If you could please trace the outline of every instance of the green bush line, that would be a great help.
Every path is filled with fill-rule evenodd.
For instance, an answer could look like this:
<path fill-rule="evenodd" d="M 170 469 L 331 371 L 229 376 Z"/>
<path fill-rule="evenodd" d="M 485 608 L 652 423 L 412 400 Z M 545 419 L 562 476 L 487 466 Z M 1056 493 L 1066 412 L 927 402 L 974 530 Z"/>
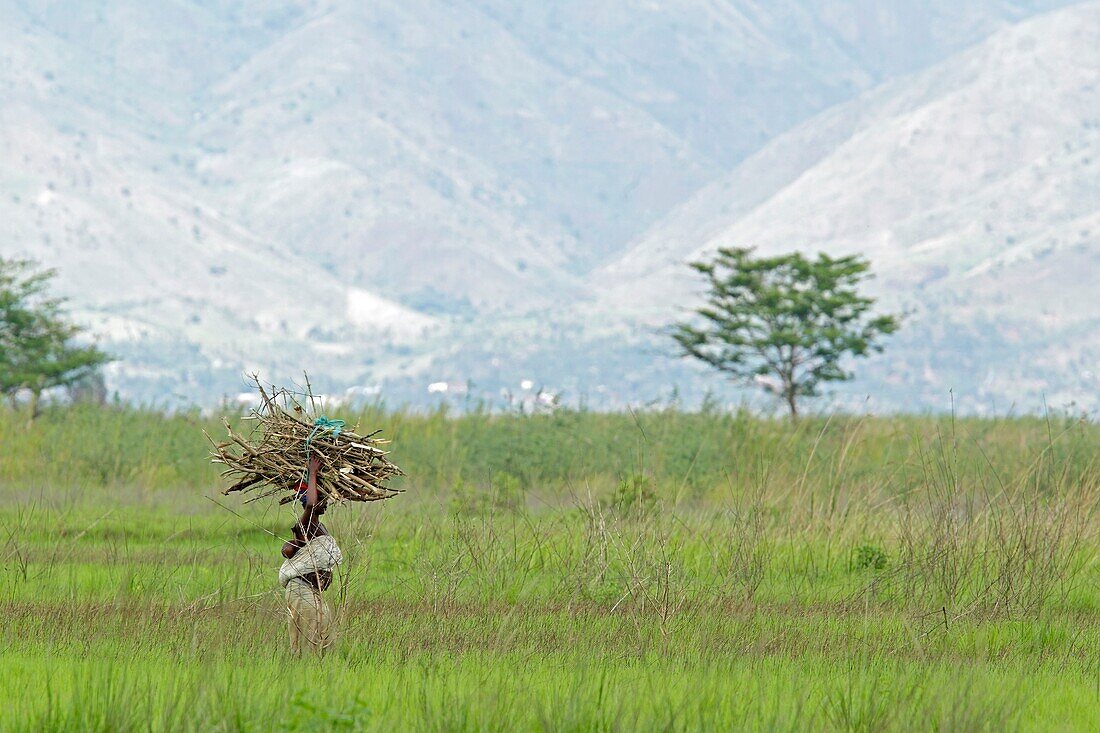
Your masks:
<path fill-rule="evenodd" d="M 1027 471 L 1039 460 L 1051 470 L 1032 473 L 1037 489 L 1087 476 L 1098 468 L 1100 426 L 1064 418 L 954 419 L 948 417 L 806 418 L 793 428 L 784 421 L 756 417 L 747 413 L 685 412 L 674 409 L 625 414 L 563 411 L 550 415 L 449 414 L 444 409 L 428 414 L 368 409 L 342 416 L 393 439 L 393 457 L 409 474 L 402 487 L 423 491 L 507 484 L 512 491 L 551 488 L 583 493 L 586 483 L 614 483 L 637 475 L 646 477 L 677 497 L 698 497 L 732 488 L 741 491 L 771 483 L 793 482 L 814 487 L 833 502 L 844 487 L 876 485 L 902 493 L 928 478 L 930 469 L 955 471 L 960 482 L 975 486 Z M 216 467 L 209 464 L 203 430 L 218 438 L 223 430 L 218 420 L 194 414 L 167 415 L 138 407 L 52 407 L 30 428 L 20 413 L 0 410 L 0 486 L 74 488 L 139 486 L 144 490 L 216 487 L 219 483 Z"/>

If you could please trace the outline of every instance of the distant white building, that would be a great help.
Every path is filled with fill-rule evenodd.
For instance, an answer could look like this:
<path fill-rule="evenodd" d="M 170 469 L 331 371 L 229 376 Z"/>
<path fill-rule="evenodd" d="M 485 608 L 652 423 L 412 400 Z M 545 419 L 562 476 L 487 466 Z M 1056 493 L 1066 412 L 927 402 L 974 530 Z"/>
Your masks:
<path fill-rule="evenodd" d="M 380 384 L 374 384 L 372 385 L 360 385 L 349 387 L 345 393 L 347 399 L 353 399 L 359 397 L 371 397 L 381 395 L 382 388 Z"/>
<path fill-rule="evenodd" d="M 255 392 L 240 392 L 232 400 L 234 404 L 243 407 L 258 407 L 260 403 L 260 396 Z"/>
<path fill-rule="evenodd" d="M 428 392 L 432 394 L 446 394 L 465 395 L 469 391 L 467 383 L 463 382 L 454 382 L 438 381 L 428 384 Z"/>

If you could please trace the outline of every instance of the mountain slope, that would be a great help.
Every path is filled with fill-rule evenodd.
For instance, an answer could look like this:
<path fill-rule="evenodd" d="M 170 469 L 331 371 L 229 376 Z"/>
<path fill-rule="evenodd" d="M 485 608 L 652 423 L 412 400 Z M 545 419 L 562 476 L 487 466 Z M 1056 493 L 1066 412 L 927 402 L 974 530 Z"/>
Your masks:
<path fill-rule="evenodd" d="M 124 360 L 109 368 L 121 382 L 137 379 L 172 385 L 172 392 L 208 388 L 211 368 L 238 376 L 243 369 L 262 368 L 270 373 L 294 374 L 306 363 L 377 343 L 412 343 L 436 327 L 433 319 L 343 283 L 316 264 L 265 243 L 178 190 L 145 182 L 123 164 L 104 166 L 102 160 L 126 158 L 143 142 L 128 135 L 97 139 L 97 155 L 87 155 L 88 142 L 78 134 L 63 136 L 22 106 L 11 103 L 0 110 L 0 124 L 25 131 L 23 135 L 0 142 L 0 161 L 18 160 L 19 166 L 0 164 L 0 186 L 10 194 L 0 200 L 0 214 L 10 249 L 59 267 L 59 290 L 74 294 L 74 314 Z M 344 375 L 351 378 L 362 368 L 357 364 Z"/>
<path fill-rule="evenodd" d="M 925 67 L 1030 14 L 1066 4 L 1060 1 L 912 0 L 859 0 L 851 3 L 826 0 L 776 0 L 766 3 L 627 0 L 615 3 L 568 2 L 517 3 L 506 0 L 475 0 L 474 4 L 499 21 L 532 51 L 551 65 L 636 104 L 686 141 L 699 155 L 731 165 L 795 123 L 894 76 Z"/>
<path fill-rule="evenodd" d="M 940 361 L 967 347 L 969 323 L 998 323 L 996 337 L 1006 342 L 1027 337 L 1011 364 L 988 364 L 987 389 L 1010 394 L 1017 377 L 1034 393 L 1067 382 L 1084 391 L 1100 351 L 1100 299 L 1095 298 L 1091 274 L 1100 271 L 1100 167 L 1100 3 L 1090 2 L 1027 21 L 940 65 L 823 114 L 778 139 L 660 222 L 621 258 L 596 274 L 592 280 L 606 295 L 602 308 L 660 322 L 671 317 L 670 302 L 683 302 L 696 287 L 682 264 L 722 245 L 753 245 L 765 253 L 801 249 L 868 255 L 879 278 L 871 285 L 889 307 L 914 309 L 910 331 L 921 334 L 932 321 L 949 325 L 938 341 L 901 341 L 905 361 L 926 363 L 934 374 Z"/>
<path fill-rule="evenodd" d="M 232 390 L 245 369 L 295 375 L 305 364 L 341 383 L 403 382 L 411 399 L 423 399 L 423 383 L 437 377 L 495 384 L 532 368 L 575 391 L 629 373 L 630 397 L 651 394 L 668 374 L 620 344 L 639 321 L 618 316 L 640 310 L 616 285 L 663 298 L 691 288 L 667 289 L 667 266 L 734 225 L 769 232 L 773 218 L 798 220 L 797 204 L 781 205 L 783 192 L 822 163 L 827 191 L 840 148 L 860 134 L 848 164 L 860 166 L 860 145 L 879 150 L 866 109 L 895 93 L 888 89 L 824 113 L 761 149 L 761 144 L 824 109 L 898 74 L 918 69 L 1060 0 L 940 0 L 837 3 L 823 0 L 515 4 L 486 0 L 356 3 L 349 0 L 182 0 L 170 3 L 77 0 L 64 4 L 0 0 L 0 253 L 33 256 L 61 269 L 59 284 L 78 314 L 120 357 L 111 381 L 130 396 L 147 397 L 184 389 L 200 400 Z M 917 237 L 928 254 L 895 246 L 932 284 L 943 268 L 973 271 L 974 288 L 996 290 L 996 271 L 1025 272 L 1052 232 L 1067 240 L 1093 224 L 1089 209 L 1070 205 L 1059 219 L 1019 212 L 987 217 L 994 232 L 1014 242 L 962 261 L 949 251 L 961 224 L 950 204 L 931 198 L 919 203 L 947 239 L 936 251 L 932 234 Z M 1058 151 L 1045 139 L 1035 142 L 1036 168 L 975 189 L 973 207 L 1030 196 L 1049 210 L 1089 193 L 1072 166 L 1086 165 L 1092 149 Z M 858 206 L 848 201 L 855 223 L 837 214 L 829 238 L 862 246 Z M 993 295 L 958 304 L 999 318 Z M 927 77 L 925 95 L 937 97 L 955 72 Z M 1086 265 L 1060 249 L 1047 260 L 1053 269 Z M 925 226 L 915 214 L 893 234 Z M 1019 145 L 1010 134 L 989 147 Z"/>
<path fill-rule="evenodd" d="M 356 287 L 383 288 L 408 304 L 445 312 L 534 309 L 586 297 L 577 276 L 611 256 L 668 210 L 774 134 L 888 76 L 926 64 L 1004 24 L 1062 0 L 982 0 L 835 4 L 820 0 L 677 2 L 514 4 L 492 0 L 385 2 L 208 0 L 162 4 L 123 0 L 46 5 L 0 0 L 13 49 L 35 38 L 39 71 L 56 77 L 57 100 L 85 104 L 157 144 L 142 148 L 147 170 L 262 238 L 312 259 Z"/>
<path fill-rule="evenodd" d="M 212 378 L 231 390 L 244 370 L 261 368 L 271 374 L 297 374 L 304 363 L 325 363 L 327 371 L 353 378 L 362 372 L 361 358 L 346 366 L 332 357 L 368 350 L 384 363 L 385 344 L 410 344 L 440 329 L 436 320 L 343 282 L 312 261 L 254 235 L 165 174 L 163 141 L 150 133 L 149 120 L 139 114 L 120 118 L 114 105 L 78 89 L 80 79 L 72 76 L 78 60 L 97 63 L 79 47 L 56 43 L 54 36 L 7 6 L 3 28 L 6 52 L 0 58 L 5 102 L 0 108 L 0 229 L 3 255 L 31 256 L 58 269 L 58 289 L 72 297 L 73 312 L 121 360 L 108 368 L 116 385 L 133 385 L 130 395 L 165 400 L 179 394 L 207 399 Z"/>
<path fill-rule="evenodd" d="M 656 172 L 664 182 L 659 198 L 675 201 L 705 181 L 704 170 L 679 152 L 680 142 L 641 112 L 549 69 L 530 57 L 490 21 L 456 11 L 449 3 L 423 2 L 404 4 L 341 4 L 303 24 L 254 56 L 212 91 L 212 112 L 191 131 L 194 140 L 209 151 L 199 156 L 196 167 L 229 193 L 223 204 L 249 226 L 344 271 L 350 279 L 412 297 L 426 288 L 470 301 L 477 307 L 545 306 L 570 290 L 572 259 L 583 256 L 577 246 L 581 216 L 592 219 L 582 227 L 597 239 L 639 215 L 637 199 L 650 195 L 641 189 L 622 200 L 626 183 Z M 617 196 L 619 217 L 591 217 L 596 200 Z M 633 154 L 640 149 L 650 151 L 643 161 Z"/>

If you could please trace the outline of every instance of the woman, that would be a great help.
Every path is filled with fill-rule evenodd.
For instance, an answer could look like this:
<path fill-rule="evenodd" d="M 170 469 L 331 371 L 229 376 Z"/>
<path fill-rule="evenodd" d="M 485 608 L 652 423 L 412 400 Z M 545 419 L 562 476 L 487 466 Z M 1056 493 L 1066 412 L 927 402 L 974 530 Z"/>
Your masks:
<path fill-rule="evenodd" d="M 334 567 L 342 561 L 342 552 L 319 519 L 326 509 L 325 499 L 318 495 L 317 476 L 321 461 L 315 456 L 309 459 L 307 481 L 300 483 L 298 489 L 304 510 L 300 519 L 293 527 L 294 538 L 283 545 L 282 554 L 285 559 L 279 573 L 281 585 L 286 589 L 286 600 L 288 609 L 291 650 L 296 657 L 301 655 L 303 640 L 317 655 L 322 655 L 333 644 L 332 613 L 322 594 L 331 584 Z"/>

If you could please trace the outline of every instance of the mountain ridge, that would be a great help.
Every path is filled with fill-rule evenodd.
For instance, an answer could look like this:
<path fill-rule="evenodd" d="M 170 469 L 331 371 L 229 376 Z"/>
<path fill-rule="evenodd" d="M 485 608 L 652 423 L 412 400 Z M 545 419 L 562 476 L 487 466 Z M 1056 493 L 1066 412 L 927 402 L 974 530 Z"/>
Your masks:
<path fill-rule="evenodd" d="M 209 0 L 175 3 L 167 9 L 134 0 L 49 6 L 0 0 L 0 88 L 9 98 L 0 111 L 0 253 L 34 256 L 62 271 L 58 283 L 79 318 L 124 359 L 111 367 L 111 382 L 138 399 L 181 390 L 204 400 L 233 388 L 244 370 L 294 376 L 306 362 L 330 374 L 334 384 L 384 384 L 403 399 L 424 400 L 423 384 L 438 377 L 495 386 L 525 372 L 578 393 L 629 375 L 608 405 L 661 391 L 678 379 L 702 383 L 693 371 L 661 366 L 636 345 L 664 318 L 620 295 L 634 290 L 653 303 L 665 296 L 688 304 L 689 286 L 665 287 L 678 278 L 647 240 L 707 241 L 802 175 L 810 175 L 864 119 L 864 107 L 920 73 L 935 96 L 936 78 L 926 65 L 1059 2 L 988 0 L 832 4 L 821 0 L 790 0 L 767 6 L 742 1 L 521 5 L 485 0 L 362 5 L 350 2 Z M 1033 190 L 1047 209 L 1090 194 L 1089 183 L 1071 171 L 1093 154 L 1088 130 L 1077 150 L 1035 158 L 1039 179 L 1003 177 L 1000 197 L 1016 202 Z M 998 235 L 1019 237 L 988 261 L 967 263 L 975 289 L 993 289 L 992 275 L 1027 267 L 1048 243 L 1019 219 Z M 932 287 L 947 258 L 928 236 L 910 271 L 884 269 L 885 286 Z M 1095 226 L 1090 211 L 1076 208 L 1048 226 L 1062 238 Z M 1046 261 L 1076 274 L 1091 261 L 1068 244 Z M 756 227 L 798 219 L 797 207 L 762 215 Z M 974 313 L 999 313 L 993 291 Z M 928 208 L 952 232 L 950 208 Z M 700 249 L 689 246 L 673 258 L 678 263 Z"/>
<path fill-rule="evenodd" d="M 660 323 L 672 317 L 666 303 L 689 301 L 695 285 L 683 263 L 704 256 L 720 245 L 757 246 L 766 254 L 795 249 L 866 254 L 879 277 L 868 286 L 889 307 L 914 311 L 909 326 L 926 335 L 922 321 L 939 321 L 966 333 L 968 323 L 991 318 L 1003 319 L 1006 339 L 1014 330 L 1051 336 L 1002 361 L 988 377 L 988 392 L 1008 393 L 1017 379 L 1035 399 L 1042 390 L 1057 393 L 1058 399 L 1094 405 L 1089 389 L 1100 353 L 1100 305 L 1087 274 L 1100 268 L 1097 221 L 1100 198 L 1100 52 L 1100 3 L 1089 2 L 1023 22 L 949 61 L 829 111 L 780 137 L 725 178 L 669 214 L 621 258 L 592 276 L 605 312 L 634 312 L 643 322 Z M 902 340 L 892 353 L 936 370 L 944 339 L 916 342 Z M 739 193 L 759 182 L 758 172 L 793 161 L 801 162 L 742 198 Z M 1045 379 L 1034 364 L 1048 365 Z M 725 205 L 731 197 L 745 205 Z M 965 348 L 966 337 L 951 348 Z"/>

